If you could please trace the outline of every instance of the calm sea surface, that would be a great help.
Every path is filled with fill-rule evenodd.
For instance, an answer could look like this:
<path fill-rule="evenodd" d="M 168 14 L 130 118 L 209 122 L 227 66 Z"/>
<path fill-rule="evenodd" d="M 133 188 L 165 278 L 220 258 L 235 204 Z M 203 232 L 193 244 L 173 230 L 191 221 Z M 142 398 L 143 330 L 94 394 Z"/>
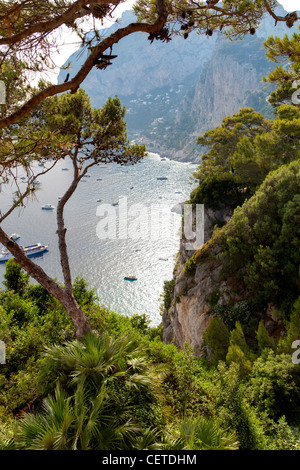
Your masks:
<path fill-rule="evenodd" d="M 190 178 L 197 165 L 189 163 L 182 163 L 160 158 L 158 154 L 149 154 L 142 162 L 133 166 L 120 166 L 116 164 L 102 165 L 92 168 L 89 172 L 90 176 L 80 182 L 76 192 L 65 207 L 65 220 L 67 228 L 67 240 L 73 278 L 83 276 L 95 290 L 101 303 L 111 309 L 128 315 L 147 313 L 154 325 L 160 323 L 161 319 L 159 310 L 164 281 L 172 278 L 175 256 L 179 248 L 180 215 L 170 211 L 177 203 L 185 201 L 189 196 L 191 189 Z M 58 163 L 56 167 L 46 175 L 39 177 L 40 187 L 36 194 L 36 200 L 30 201 L 25 209 L 14 211 L 2 225 L 9 235 L 15 232 L 22 236 L 17 242 L 24 246 L 38 242 L 49 244 L 49 251 L 34 260 L 51 276 L 62 282 L 56 231 L 56 211 L 41 211 L 41 206 L 48 203 L 57 206 L 58 198 L 62 196 L 72 179 L 71 162 L 65 161 Z M 0 209 L 5 210 L 11 201 L 11 188 L 7 186 L 0 194 Z M 123 280 L 126 275 L 138 277 L 134 282 Z M 110 238 L 106 239 L 101 238 L 101 233 L 110 230 Z M 0 277 L 4 274 L 5 266 L 2 262 L 0 266 Z M 123 207 L 121 223 L 120 219 L 120 207 Z M 123 211 L 127 207 L 127 221 Z M 163 181 L 156 178 L 168 178 Z"/>

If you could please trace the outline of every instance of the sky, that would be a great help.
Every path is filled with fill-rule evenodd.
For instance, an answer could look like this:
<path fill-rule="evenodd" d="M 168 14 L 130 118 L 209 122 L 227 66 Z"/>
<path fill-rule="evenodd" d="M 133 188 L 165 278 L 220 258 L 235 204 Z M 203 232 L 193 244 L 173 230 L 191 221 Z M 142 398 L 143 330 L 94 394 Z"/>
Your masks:
<path fill-rule="evenodd" d="M 71 38 L 69 34 L 65 34 L 65 45 L 60 48 L 60 53 L 57 57 L 55 61 L 58 67 L 54 75 L 55 76 L 54 81 L 56 81 L 57 74 L 59 73 L 59 67 L 63 65 L 67 60 L 70 55 L 78 49 L 80 45 L 80 41 L 76 37 L 72 37 Z M 300 0 L 278 0 L 278 2 L 284 7 L 287 12 L 292 11 L 300 9 Z M 115 16 L 120 17 L 123 11 L 130 10 L 135 2 L 137 0 L 127 0 L 117 7 L 115 11 Z M 110 27 L 113 23 L 112 19 L 106 22 L 102 27 Z M 99 29 L 101 28 L 100 21 L 99 23 Z M 51 75 L 47 77 L 51 79 Z"/>

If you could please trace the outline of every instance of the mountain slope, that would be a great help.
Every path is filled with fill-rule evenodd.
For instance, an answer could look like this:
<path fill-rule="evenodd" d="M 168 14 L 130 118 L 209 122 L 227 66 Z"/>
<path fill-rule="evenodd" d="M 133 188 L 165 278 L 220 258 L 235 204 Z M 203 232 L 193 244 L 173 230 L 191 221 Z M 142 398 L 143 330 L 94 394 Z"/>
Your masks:
<path fill-rule="evenodd" d="M 200 36 L 194 31 L 187 40 L 177 36 L 166 44 L 155 40 L 151 45 L 146 35 L 142 33 L 128 36 L 115 46 L 112 52 L 118 56 L 110 67 L 101 71 L 94 68 L 82 85 L 91 98 L 93 106 L 98 107 L 103 105 L 108 96 L 118 95 L 127 109 L 126 119 L 129 137 L 147 145 L 149 149 L 178 160 L 199 162 L 201 158 L 201 148 L 196 145 L 197 137 L 210 128 L 220 124 L 224 117 L 238 111 L 242 106 L 251 106 L 261 112 L 267 113 L 271 111 L 265 103 L 271 88 L 262 84 L 261 80 L 274 66 L 265 56 L 263 41 L 270 35 L 282 36 L 288 32 L 286 27 L 280 24 L 274 27 L 273 18 L 267 17 L 262 23 L 255 36 L 247 36 L 244 40 L 236 42 L 228 42 L 219 34 L 215 34 L 211 37 Z M 69 57 L 71 64 L 68 70 L 61 70 L 57 81 L 63 82 L 68 71 L 72 77 L 86 58 L 86 51 L 81 49 Z M 134 21 L 133 13 L 126 11 L 118 22 L 110 28 L 101 30 L 101 35 L 106 36 L 119 27 Z M 283 15 L 284 11 L 280 6 L 278 13 Z"/>

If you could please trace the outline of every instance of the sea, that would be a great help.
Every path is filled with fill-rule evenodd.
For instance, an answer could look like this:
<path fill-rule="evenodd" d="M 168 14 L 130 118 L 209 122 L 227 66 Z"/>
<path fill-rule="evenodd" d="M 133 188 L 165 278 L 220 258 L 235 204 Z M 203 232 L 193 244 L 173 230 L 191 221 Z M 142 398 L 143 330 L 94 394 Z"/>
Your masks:
<path fill-rule="evenodd" d="M 122 166 L 115 163 L 101 164 L 90 169 L 87 176 L 80 182 L 76 191 L 65 206 L 65 223 L 67 230 L 67 240 L 72 278 L 83 277 L 88 283 L 90 288 L 94 288 L 100 304 L 123 315 L 146 314 L 154 327 L 162 321 L 160 312 L 164 282 L 172 278 L 176 256 L 179 250 L 180 239 L 181 215 L 177 205 L 187 200 L 193 187 L 192 174 L 198 166 L 192 163 L 177 162 L 150 152 L 142 161 L 134 165 Z M 26 202 L 26 206 L 15 210 L 1 225 L 8 235 L 17 232 L 20 236 L 18 243 L 22 246 L 32 245 L 38 242 L 48 245 L 48 251 L 33 260 L 38 264 L 53 278 L 63 283 L 57 241 L 56 210 L 43 210 L 42 205 L 51 204 L 56 208 L 58 201 L 72 182 L 72 162 L 65 159 L 58 162 L 54 168 L 46 174 L 38 177 L 39 185 L 34 197 Z M 15 188 L 7 184 L 0 191 L 0 206 L 2 213 L 10 206 Z M 26 187 L 26 176 L 20 172 L 17 178 L 21 189 Z M 5 271 L 5 263 L 0 263 L 0 281 Z M 33 171 L 38 174 L 43 168 L 36 166 Z M 137 280 L 126 279 L 134 276 Z"/>

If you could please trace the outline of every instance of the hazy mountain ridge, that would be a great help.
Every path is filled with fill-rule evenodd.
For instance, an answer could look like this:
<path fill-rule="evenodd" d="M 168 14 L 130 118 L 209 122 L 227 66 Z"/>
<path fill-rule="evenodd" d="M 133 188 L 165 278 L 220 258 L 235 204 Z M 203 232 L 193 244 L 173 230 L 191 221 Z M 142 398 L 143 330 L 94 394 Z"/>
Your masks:
<path fill-rule="evenodd" d="M 108 97 L 118 95 L 127 109 L 126 119 L 130 138 L 147 144 L 148 149 L 177 160 L 200 161 L 202 150 L 196 145 L 197 137 L 207 130 L 220 124 L 224 117 L 238 111 L 242 106 L 251 106 L 264 113 L 269 112 L 266 99 L 271 89 L 260 81 L 275 65 L 266 58 L 262 42 L 271 35 L 282 36 L 288 32 L 286 27 L 280 23 L 275 28 L 273 19 L 268 16 L 262 23 L 255 36 L 248 36 L 242 41 L 230 42 L 218 33 L 210 37 L 200 36 L 195 32 L 186 40 L 180 37 L 176 37 L 166 44 L 155 40 L 151 45 L 146 34 L 140 33 L 128 36 L 113 48 L 113 54 L 119 55 L 105 71 L 94 68 L 83 83 L 83 87 L 90 95 L 93 106 L 102 106 Z M 62 70 L 57 81 L 62 82 L 68 72 L 73 76 L 86 57 L 86 51 L 80 50 L 69 57 L 71 64 L 69 70 Z M 134 20 L 132 12 L 126 11 L 118 22 L 110 28 L 100 31 L 104 37 L 120 26 L 125 25 Z M 280 7 L 277 12 L 284 16 L 284 10 Z"/>

